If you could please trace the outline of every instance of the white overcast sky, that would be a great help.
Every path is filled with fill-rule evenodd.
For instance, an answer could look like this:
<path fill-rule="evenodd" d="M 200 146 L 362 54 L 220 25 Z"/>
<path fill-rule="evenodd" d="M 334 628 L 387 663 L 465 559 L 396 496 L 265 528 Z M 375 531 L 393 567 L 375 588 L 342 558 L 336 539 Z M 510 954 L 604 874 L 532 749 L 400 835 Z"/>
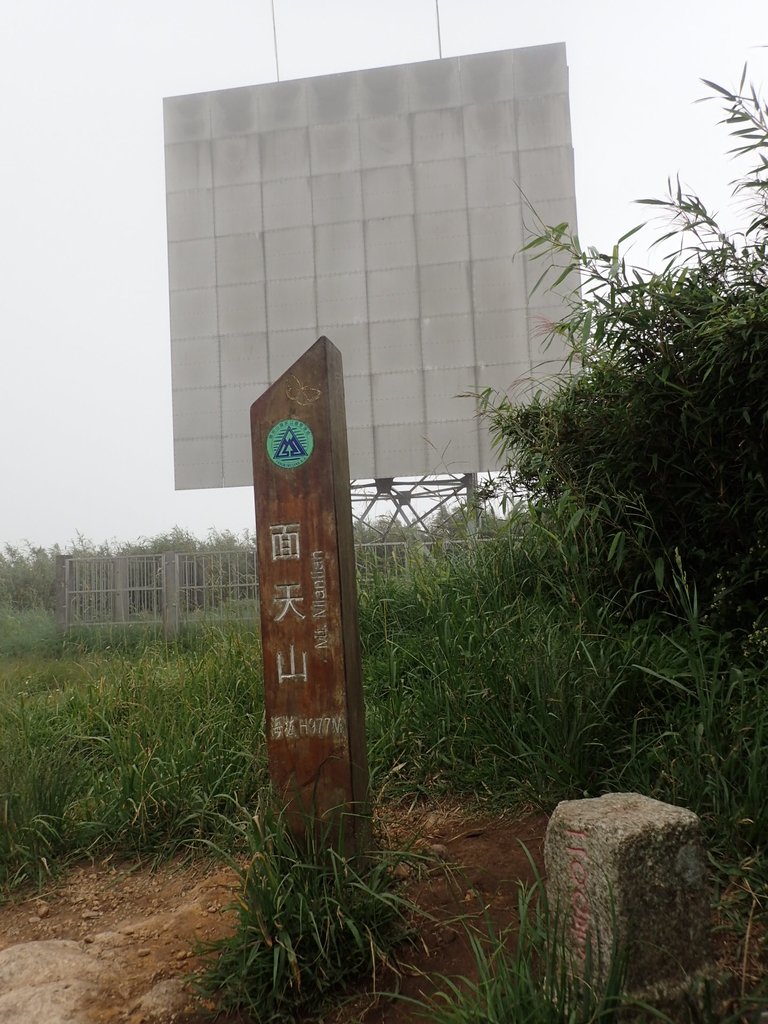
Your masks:
<path fill-rule="evenodd" d="M 272 81 L 276 78 L 270 0 L 0 0 L 0 543 L 67 544 L 79 533 L 97 542 L 150 536 L 179 525 L 203 537 L 210 528 L 240 531 L 253 526 L 252 496 L 248 488 L 174 492 L 173 476 L 162 109 L 162 97 Z M 768 6 L 764 0 L 645 0 L 641 3 L 597 0 L 439 0 L 443 57 L 565 40 L 567 45 L 580 236 L 585 243 L 606 247 L 644 216 L 631 200 L 663 193 L 667 176 L 678 174 L 716 208 L 723 206 L 737 168 L 722 157 L 729 143 L 715 104 L 694 104 L 706 92 L 701 77 L 735 87 L 745 61 L 758 87 L 768 82 Z M 274 0 L 281 80 L 438 57 L 435 0 Z"/>

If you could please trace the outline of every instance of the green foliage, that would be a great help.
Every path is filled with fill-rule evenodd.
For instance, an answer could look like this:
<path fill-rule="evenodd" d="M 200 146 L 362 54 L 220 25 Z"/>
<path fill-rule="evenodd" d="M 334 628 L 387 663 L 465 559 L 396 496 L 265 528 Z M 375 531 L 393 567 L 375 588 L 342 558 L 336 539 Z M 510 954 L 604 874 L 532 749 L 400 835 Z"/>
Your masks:
<path fill-rule="evenodd" d="M 199 632 L 197 645 L 184 648 L 155 644 L 129 656 L 114 651 L 88 655 L 88 661 L 62 659 L 53 663 L 46 678 L 40 665 L 28 678 L 9 677 L 0 693 L 0 822 L 0 888 L 38 877 L 84 851 L 117 848 L 130 855 L 154 855 L 197 845 L 212 837 L 232 833 L 232 807 L 249 801 L 265 781 L 266 767 L 260 725 L 263 706 L 259 648 L 254 638 L 210 629 Z"/>
<path fill-rule="evenodd" d="M 669 607 L 664 581 L 680 556 L 716 626 L 751 632 L 768 616 L 768 331 L 768 220 L 765 215 L 768 196 L 768 109 L 756 96 L 719 90 L 726 102 L 726 121 L 742 141 L 738 151 L 755 150 L 759 165 L 736 182 L 736 194 L 751 197 L 752 220 L 744 234 L 725 235 L 697 197 L 672 184 L 666 200 L 648 201 L 672 216 L 672 229 L 660 241 L 679 236 L 681 245 L 658 274 L 629 268 L 616 247 L 610 255 L 582 247 L 563 225 L 548 229 L 528 247 L 557 256 L 556 262 L 577 273 L 582 284 L 569 316 L 553 330 L 568 341 L 577 373 L 521 408 L 487 392 L 482 399 L 499 450 L 508 461 L 517 483 L 526 487 L 539 514 L 555 515 L 553 529 L 561 529 L 563 506 L 580 518 L 596 549 L 609 552 L 603 576 L 592 582 L 610 590 L 618 583 L 627 596 L 643 594 L 633 607 L 644 614 L 653 594 Z"/>
<path fill-rule="evenodd" d="M 739 1024 L 757 1018 L 767 1004 L 763 993 L 737 996 L 725 977 L 713 977 L 693 983 L 685 994 L 671 995 L 663 1010 L 643 1002 L 625 992 L 626 952 L 615 946 L 602 958 L 605 968 L 599 972 L 593 950 L 588 945 L 585 961 L 576 972 L 568 970 L 571 945 L 566 934 L 567 920 L 561 909 L 549 904 L 544 884 L 538 876 L 533 887 L 518 891 L 519 929 L 497 934 L 489 922 L 486 934 L 469 934 L 475 966 L 473 978 L 441 978 L 442 989 L 427 1002 L 419 1002 L 420 1018 L 431 1024 L 567 1024 L 617 1024 L 622 1021 L 657 1021 L 661 1024 Z"/>
<path fill-rule="evenodd" d="M 517 934 L 496 934 L 489 924 L 487 936 L 470 935 L 470 940 L 475 962 L 477 980 L 442 978 L 443 988 L 424 1008 L 424 1019 L 432 1024 L 510 1024 L 596 1024 L 599 1020 L 605 1024 L 632 1017 L 641 1007 L 623 995 L 625 965 L 616 949 L 611 951 L 607 976 L 600 984 L 590 952 L 579 976 L 569 972 L 564 920 L 557 909 L 549 906 L 543 884 L 539 878 L 532 888 L 518 890 L 519 929 Z M 642 1006 L 649 1019 L 667 1019 Z"/>
<path fill-rule="evenodd" d="M 723 864 L 747 863 L 760 879 L 766 875 L 764 836 L 768 834 L 768 815 L 761 793 L 768 725 L 768 695 L 762 683 L 764 661 L 735 660 L 722 637 L 702 623 L 680 572 L 666 583 L 677 595 L 678 617 L 658 614 L 628 622 L 620 592 L 607 596 L 591 586 L 605 568 L 579 529 L 554 534 L 539 517 L 522 510 L 511 517 L 505 535 L 461 552 L 446 552 L 394 578 L 366 577 L 360 589 L 371 776 L 378 790 L 393 797 L 414 793 L 480 796 L 501 805 L 533 804 L 549 810 L 557 801 L 632 789 L 693 809 L 702 817 L 710 843 Z"/>
<path fill-rule="evenodd" d="M 387 962 L 390 951 L 408 935 L 413 906 L 397 893 L 391 869 L 401 856 L 378 852 L 350 857 L 339 851 L 330 825 L 317 834 L 309 824 L 304 842 L 299 842 L 290 832 L 281 816 L 275 815 L 265 802 L 247 829 L 249 856 L 247 866 L 240 870 L 240 892 L 235 906 L 237 921 L 234 933 L 207 947 L 208 965 L 196 979 L 199 990 L 215 999 L 218 1012 L 245 1011 L 255 1023 L 293 1022 L 308 1011 L 315 1015 L 331 997 L 337 997 L 342 984 L 368 975 Z"/>
<path fill-rule="evenodd" d="M 700 815 L 721 876 L 759 893 L 768 877 L 765 852 L 768 818 L 764 793 L 768 731 L 768 691 L 763 684 L 764 657 L 737 657 L 721 636 L 700 621 L 693 593 L 678 567 L 664 585 L 677 595 L 678 616 L 658 614 L 628 622 L 620 587 L 609 594 L 592 586 L 605 570 L 606 553 L 568 515 L 555 533 L 546 517 L 518 508 L 498 537 L 470 546 L 442 549 L 394 575 L 370 574 L 359 582 L 368 746 L 372 784 L 379 799 L 449 796 L 482 799 L 496 807 L 538 806 L 549 810 L 558 800 L 631 789 L 690 808 Z M 4 663 L 0 699 L 0 886 L 40 878 L 75 856 L 115 848 L 128 855 L 154 856 L 211 843 L 233 851 L 243 842 L 239 807 L 253 805 L 266 780 L 259 642 L 253 631 L 206 629 L 172 645 L 145 641 L 143 648 L 70 649 L 63 657 L 26 657 Z M 246 978 L 243 945 L 220 977 Z M 261 982 L 232 980 L 233 991 L 255 993 Z M 291 977 L 288 953 L 279 968 Z"/>
<path fill-rule="evenodd" d="M 0 658 L 17 657 L 32 655 L 48 655 L 59 653 L 63 646 L 63 638 L 57 631 L 53 613 L 37 607 L 18 609 L 0 604 Z"/>
<path fill-rule="evenodd" d="M 41 611 L 56 612 L 56 566 L 58 557 L 63 554 L 83 558 L 138 554 L 149 555 L 172 551 L 182 553 L 254 550 L 255 540 L 248 530 L 239 535 L 231 531 L 210 530 L 206 538 L 201 540 L 180 527 L 174 527 L 171 531 L 129 542 L 104 542 L 97 544 L 80 535 L 64 551 L 57 545 L 47 549 L 27 543 L 21 546 L 5 545 L 0 553 L 0 608 L 12 611 Z"/>
<path fill-rule="evenodd" d="M 23 548 L 6 544 L 0 554 L 0 609 L 44 611 L 55 611 L 55 600 L 56 558 L 60 553 L 58 548 L 45 549 L 27 544 Z"/>

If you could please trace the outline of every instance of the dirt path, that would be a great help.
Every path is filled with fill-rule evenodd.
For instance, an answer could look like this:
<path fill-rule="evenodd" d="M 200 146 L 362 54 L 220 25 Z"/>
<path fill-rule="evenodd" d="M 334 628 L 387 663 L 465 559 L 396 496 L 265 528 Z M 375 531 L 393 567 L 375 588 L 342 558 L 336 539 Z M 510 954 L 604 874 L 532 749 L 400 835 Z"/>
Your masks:
<path fill-rule="evenodd" d="M 48 892 L 20 897 L 0 908 L 0 1020 L 6 1024 L 200 1024 L 203 1009 L 183 980 L 195 969 L 194 943 L 220 937 L 233 925 L 226 908 L 233 897 L 236 878 L 232 871 L 213 864 L 166 864 L 154 872 L 108 859 L 72 869 Z M 419 880 L 405 878 L 411 897 L 436 920 L 423 927 L 419 945 L 407 953 L 408 966 L 398 982 L 402 994 L 415 998 L 431 990 L 430 974 L 461 976 L 471 974 L 472 966 L 463 926 L 454 922 L 457 917 L 477 917 L 485 911 L 499 928 L 515 924 L 519 880 L 531 881 L 533 875 L 526 848 L 540 867 L 546 819 L 542 815 L 508 820 L 470 816 L 451 809 L 389 816 L 384 823 L 385 836 L 394 845 L 414 835 L 452 868 L 452 872 L 436 871 Z M 405 1024 L 415 1019 L 405 1002 L 380 1000 L 363 993 L 345 1004 L 333 1018 L 339 1023 L 365 1020 L 366 1024 Z M 397 978 L 381 979 L 380 988 L 393 988 Z"/>

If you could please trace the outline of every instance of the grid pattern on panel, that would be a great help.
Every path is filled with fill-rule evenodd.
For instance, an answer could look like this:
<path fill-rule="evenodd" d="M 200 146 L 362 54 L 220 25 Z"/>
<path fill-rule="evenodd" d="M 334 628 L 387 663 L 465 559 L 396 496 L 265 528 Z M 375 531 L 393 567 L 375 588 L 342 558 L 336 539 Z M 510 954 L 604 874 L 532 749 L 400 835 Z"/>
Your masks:
<path fill-rule="evenodd" d="M 477 426 L 473 401 L 456 396 L 489 386 L 520 388 L 520 380 L 542 376 L 541 320 L 560 308 L 551 293 L 532 306 L 527 295 L 539 272 L 518 255 L 526 237 L 527 201 L 576 226 L 565 46 L 554 44 L 168 99 L 165 104 L 166 160 L 176 476 L 177 488 L 250 484 L 249 411 L 250 403 L 323 333 L 341 348 L 344 363 L 352 475 L 358 478 L 493 469 L 493 457 Z"/>

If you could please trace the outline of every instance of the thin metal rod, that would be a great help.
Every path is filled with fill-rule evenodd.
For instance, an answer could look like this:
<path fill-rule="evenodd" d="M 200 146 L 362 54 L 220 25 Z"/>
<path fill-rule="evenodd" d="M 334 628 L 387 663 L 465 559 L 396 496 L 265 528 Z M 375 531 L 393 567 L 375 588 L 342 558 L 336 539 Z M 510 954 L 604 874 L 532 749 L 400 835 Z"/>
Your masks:
<path fill-rule="evenodd" d="M 276 72 L 276 80 L 280 82 L 277 35 L 276 30 L 275 5 L 274 0 L 271 0 L 272 25 L 273 29 L 273 37 Z"/>
<path fill-rule="evenodd" d="M 442 60 L 442 54 L 441 31 L 440 21 L 439 0 L 435 0 L 436 16 L 437 32 L 438 44 L 439 56 Z"/>

